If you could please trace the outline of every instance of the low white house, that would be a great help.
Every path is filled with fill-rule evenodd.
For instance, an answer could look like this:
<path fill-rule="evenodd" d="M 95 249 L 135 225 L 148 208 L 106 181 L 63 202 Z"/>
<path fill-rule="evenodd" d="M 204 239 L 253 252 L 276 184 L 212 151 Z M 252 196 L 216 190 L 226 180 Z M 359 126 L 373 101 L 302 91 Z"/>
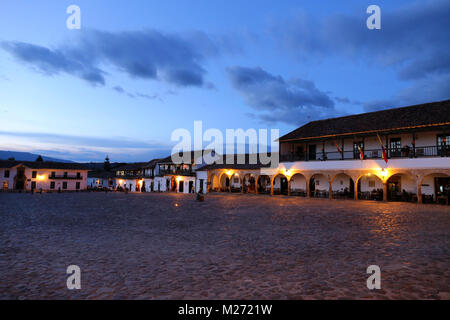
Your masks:
<path fill-rule="evenodd" d="M 32 189 L 37 191 L 41 190 L 46 191 L 72 191 L 85 190 L 87 186 L 88 169 L 81 164 L 73 163 L 51 162 L 38 161 L 34 162 L 24 161 L 8 161 L 0 160 L 0 190 L 32 191 Z"/>

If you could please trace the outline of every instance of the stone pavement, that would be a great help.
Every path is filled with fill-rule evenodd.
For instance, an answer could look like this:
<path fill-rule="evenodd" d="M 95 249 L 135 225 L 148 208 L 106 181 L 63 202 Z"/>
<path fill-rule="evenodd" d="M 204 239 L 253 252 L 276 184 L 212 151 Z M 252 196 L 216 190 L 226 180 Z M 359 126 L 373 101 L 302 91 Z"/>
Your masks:
<path fill-rule="evenodd" d="M 169 194 L 76 193 L 56 194 L 0 194 L 0 299 L 387 299 L 450 299 L 450 208 L 446 206 L 299 198 L 295 197 L 217 194 L 207 195 L 204 203 L 195 202 L 193 195 Z M 366 286 L 366 268 L 371 264 L 379 265 L 382 272 L 381 290 L 369 291 Z M 66 267 L 73 264 L 80 266 L 82 290 L 70 291 L 66 288 Z"/>

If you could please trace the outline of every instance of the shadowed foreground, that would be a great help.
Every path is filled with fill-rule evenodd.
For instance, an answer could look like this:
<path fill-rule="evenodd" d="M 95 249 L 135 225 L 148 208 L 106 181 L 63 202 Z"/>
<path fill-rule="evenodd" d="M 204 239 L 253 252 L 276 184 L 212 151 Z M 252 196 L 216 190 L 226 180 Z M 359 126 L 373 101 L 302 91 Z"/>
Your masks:
<path fill-rule="evenodd" d="M 444 206 L 356 201 L 340 201 L 247 195 L 208 195 L 203 203 L 195 202 L 192 195 L 168 194 L 114 194 L 92 193 L 66 194 L 0 194 L 0 299 L 329 299 L 370 299 L 375 298 L 450 299 L 450 209 Z M 366 268 L 371 264 L 379 265 L 382 272 L 382 290 L 369 291 L 366 286 Z M 70 291 L 66 288 L 66 267 L 73 264 L 81 267 L 82 290 Z"/>

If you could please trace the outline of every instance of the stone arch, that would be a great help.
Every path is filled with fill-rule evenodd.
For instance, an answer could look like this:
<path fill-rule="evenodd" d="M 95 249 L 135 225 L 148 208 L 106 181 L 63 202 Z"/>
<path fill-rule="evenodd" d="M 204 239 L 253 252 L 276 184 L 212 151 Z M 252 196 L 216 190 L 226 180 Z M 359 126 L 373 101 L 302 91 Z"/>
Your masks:
<path fill-rule="evenodd" d="M 289 179 L 284 174 L 280 173 L 276 174 L 275 174 L 271 180 L 271 194 L 274 195 L 280 194 L 287 195 L 289 194 Z"/>
<path fill-rule="evenodd" d="M 256 179 L 255 175 L 251 173 L 248 173 L 243 176 L 243 191 L 245 192 L 252 193 L 256 193 Z"/>
<path fill-rule="evenodd" d="M 220 173 L 219 180 L 219 188 L 221 192 L 229 192 L 230 186 L 230 178 L 226 172 L 225 172 L 221 174 Z"/>
<path fill-rule="evenodd" d="M 417 202 L 417 179 L 414 175 L 407 171 L 398 171 L 393 173 L 386 179 L 387 195 L 387 200 L 392 201 Z"/>
<path fill-rule="evenodd" d="M 352 177 L 348 174 L 344 172 L 340 172 L 335 174 L 330 180 L 331 190 L 333 199 L 354 199 L 355 195 L 355 183 Z"/>
<path fill-rule="evenodd" d="M 304 174 L 298 172 L 294 174 L 290 177 L 289 184 L 290 195 L 307 197 L 307 186 L 308 180 Z"/>
<path fill-rule="evenodd" d="M 243 181 L 240 174 L 238 172 L 234 172 L 234 174 L 233 172 L 229 178 L 230 187 L 230 191 L 232 192 L 242 192 L 243 182 Z M 237 188 L 236 184 L 235 179 L 233 179 L 237 176 L 239 180 L 239 184 Z"/>
<path fill-rule="evenodd" d="M 385 198 L 383 197 L 385 190 L 385 185 L 382 178 L 375 174 L 371 173 L 366 173 L 359 176 L 356 181 L 355 186 L 355 191 L 357 199 L 362 200 L 376 200 L 381 201 Z"/>
<path fill-rule="evenodd" d="M 257 193 L 262 194 L 270 194 L 271 192 L 271 180 L 270 176 L 265 174 L 260 174 L 256 179 L 256 183 Z"/>
<path fill-rule="evenodd" d="M 329 198 L 329 191 L 330 187 L 328 178 L 325 173 L 316 173 L 310 176 L 309 183 L 310 196 L 313 197 L 325 198 Z"/>
<path fill-rule="evenodd" d="M 444 203 L 449 204 L 450 190 L 450 172 L 446 173 L 447 172 L 437 171 L 425 174 L 418 179 L 417 193 L 419 198 L 422 203 Z"/>

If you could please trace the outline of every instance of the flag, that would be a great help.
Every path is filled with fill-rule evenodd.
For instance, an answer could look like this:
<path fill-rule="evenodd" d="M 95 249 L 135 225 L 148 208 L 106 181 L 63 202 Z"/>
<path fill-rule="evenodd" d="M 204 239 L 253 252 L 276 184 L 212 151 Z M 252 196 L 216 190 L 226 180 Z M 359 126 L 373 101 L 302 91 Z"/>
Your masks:
<path fill-rule="evenodd" d="M 364 160 L 364 155 L 363 151 L 359 145 L 358 144 L 358 149 L 360 153 L 360 159 L 363 160 Z"/>
<path fill-rule="evenodd" d="M 378 133 L 377 132 L 377 136 L 382 148 L 382 152 L 383 158 L 387 165 L 388 162 L 388 159 L 386 150 Z"/>
<path fill-rule="evenodd" d="M 336 141 L 337 140 L 334 140 L 337 150 L 341 155 L 342 153 L 342 151 L 339 147 Z"/>

